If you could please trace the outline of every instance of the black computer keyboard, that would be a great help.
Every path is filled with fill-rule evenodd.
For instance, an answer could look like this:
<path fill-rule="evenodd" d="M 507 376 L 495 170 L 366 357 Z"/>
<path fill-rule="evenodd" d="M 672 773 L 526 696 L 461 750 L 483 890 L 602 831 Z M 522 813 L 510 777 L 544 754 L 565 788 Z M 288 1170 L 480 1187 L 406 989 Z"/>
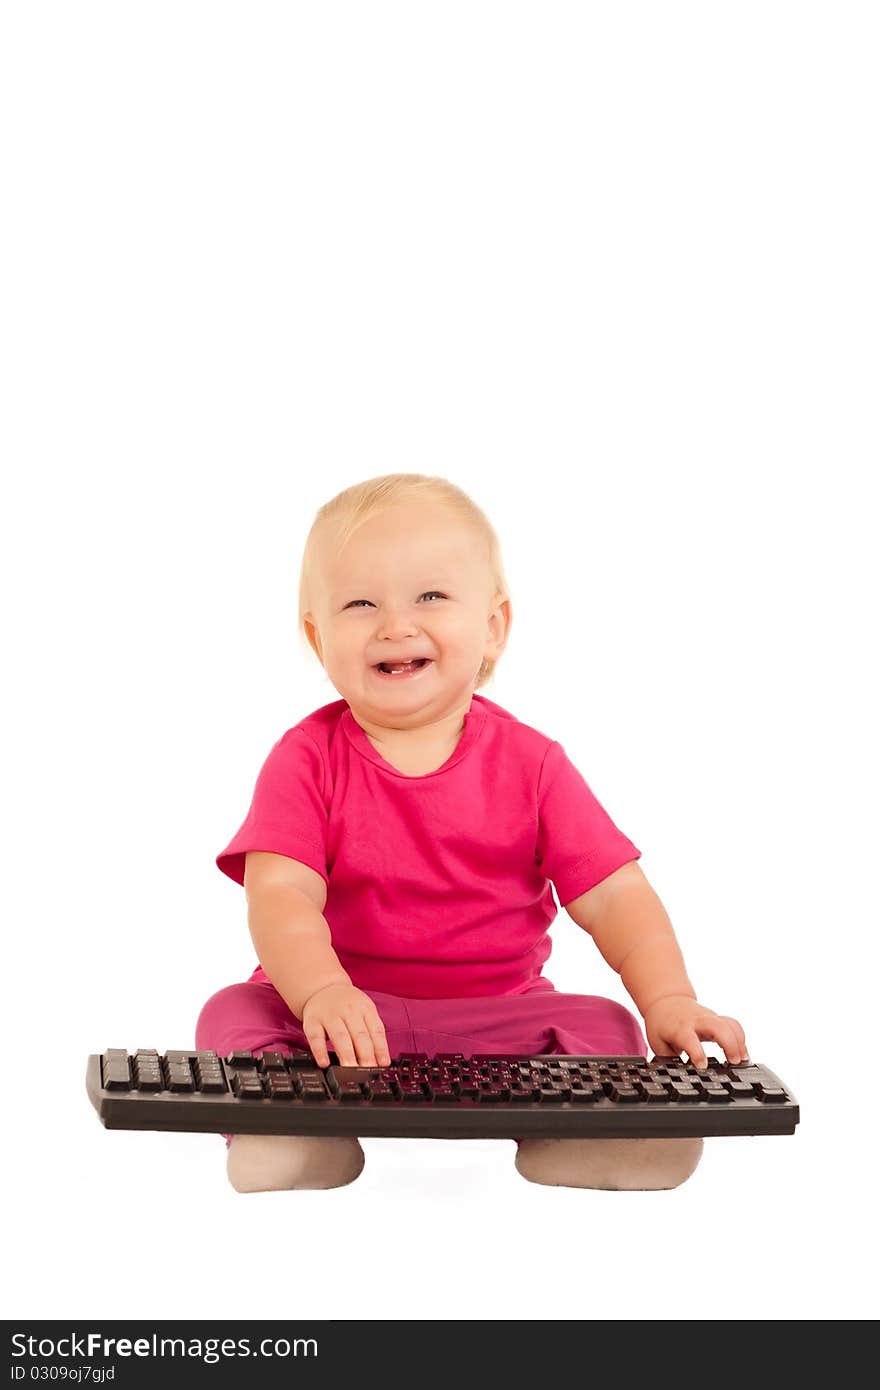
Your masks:
<path fill-rule="evenodd" d="M 549 1137 L 667 1137 L 793 1133 L 800 1116 L 796 1099 L 773 1072 L 751 1061 L 737 1066 L 712 1058 L 704 1071 L 677 1057 L 522 1055 L 401 1054 L 387 1067 L 345 1067 L 330 1052 L 331 1066 L 320 1069 L 308 1052 L 236 1052 L 223 1057 L 212 1051 L 111 1050 L 89 1057 L 86 1080 L 88 1095 L 106 1128 L 203 1132 L 456 1138 Z"/>

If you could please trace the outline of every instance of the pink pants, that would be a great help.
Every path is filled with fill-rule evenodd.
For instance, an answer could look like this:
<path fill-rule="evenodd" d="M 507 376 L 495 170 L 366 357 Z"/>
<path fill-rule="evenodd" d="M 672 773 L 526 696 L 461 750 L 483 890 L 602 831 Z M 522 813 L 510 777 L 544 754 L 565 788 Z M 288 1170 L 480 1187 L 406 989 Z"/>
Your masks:
<path fill-rule="evenodd" d="M 524 994 L 456 999 L 405 998 L 365 989 L 379 1011 L 392 1059 L 403 1052 L 482 1054 L 515 1054 L 634 1055 L 647 1056 L 647 1047 L 638 1018 L 620 1003 L 601 997 L 558 992 L 550 982 L 542 980 Z M 250 981 L 229 985 L 208 998 L 196 1023 L 196 1049 L 216 1051 L 221 1057 L 239 1051 L 309 1049 L 300 1024 L 270 981 Z"/>

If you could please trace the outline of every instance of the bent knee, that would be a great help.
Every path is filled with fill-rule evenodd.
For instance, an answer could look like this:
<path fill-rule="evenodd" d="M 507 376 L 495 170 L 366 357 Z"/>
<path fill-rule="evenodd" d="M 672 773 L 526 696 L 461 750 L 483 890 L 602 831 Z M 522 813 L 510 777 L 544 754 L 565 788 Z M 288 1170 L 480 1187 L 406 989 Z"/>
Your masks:
<path fill-rule="evenodd" d="M 641 1025 L 638 1018 L 634 1012 L 619 1001 L 613 1000 L 606 1001 L 609 1011 L 609 1024 L 619 1032 L 621 1043 L 629 1049 L 631 1055 L 644 1055 L 644 1041 L 642 1035 Z"/>
<path fill-rule="evenodd" d="M 226 1045 L 226 1037 L 231 1021 L 246 1016 L 248 1002 L 252 995 L 252 987 L 248 982 L 231 984 L 222 988 L 211 996 L 204 1004 L 197 1019 L 195 1032 L 196 1048 L 200 1050 L 212 1050 L 223 1054 L 230 1050 Z"/>
<path fill-rule="evenodd" d="M 679 1186 L 693 1174 L 701 1158 L 704 1145 L 701 1137 L 663 1139 L 525 1139 L 520 1142 L 515 1161 L 516 1168 L 527 1180 L 546 1185 L 559 1185 L 607 1190 L 667 1190 Z"/>

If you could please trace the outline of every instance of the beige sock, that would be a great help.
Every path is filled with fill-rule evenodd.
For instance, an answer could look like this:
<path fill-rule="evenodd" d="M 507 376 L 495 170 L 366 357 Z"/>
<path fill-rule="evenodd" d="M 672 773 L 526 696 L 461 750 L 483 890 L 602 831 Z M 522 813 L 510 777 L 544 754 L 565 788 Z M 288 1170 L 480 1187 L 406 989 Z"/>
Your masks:
<path fill-rule="evenodd" d="M 535 1183 L 607 1190 L 665 1190 L 678 1186 L 694 1172 L 703 1151 L 703 1138 L 572 1139 L 535 1138 L 520 1140 L 514 1164 L 522 1176 Z"/>
<path fill-rule="evenodd" d="M 327 1189 L 345 1185 L 357 1178 L 364 1166 L 365 1158 L 358 1139 L 347 1136 L 311 1136 L 234 1134 L 228 1149 L 227 1176 L 235 1190 L 242 1193 L 299 1189 Z"/>

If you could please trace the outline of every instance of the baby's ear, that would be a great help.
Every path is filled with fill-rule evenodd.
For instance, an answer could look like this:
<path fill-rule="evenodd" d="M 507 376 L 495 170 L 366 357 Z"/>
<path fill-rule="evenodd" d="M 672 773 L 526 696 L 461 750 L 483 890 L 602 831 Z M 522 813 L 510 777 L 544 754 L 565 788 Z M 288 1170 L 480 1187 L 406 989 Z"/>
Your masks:
<path fill-rule="evenodd" d="M 322 665 L 324 665 L 322 654 L 322 646 L 319 632 L 317 626 L 310 613 L 303 614 L 303 627 L 306 640 Z"/>

